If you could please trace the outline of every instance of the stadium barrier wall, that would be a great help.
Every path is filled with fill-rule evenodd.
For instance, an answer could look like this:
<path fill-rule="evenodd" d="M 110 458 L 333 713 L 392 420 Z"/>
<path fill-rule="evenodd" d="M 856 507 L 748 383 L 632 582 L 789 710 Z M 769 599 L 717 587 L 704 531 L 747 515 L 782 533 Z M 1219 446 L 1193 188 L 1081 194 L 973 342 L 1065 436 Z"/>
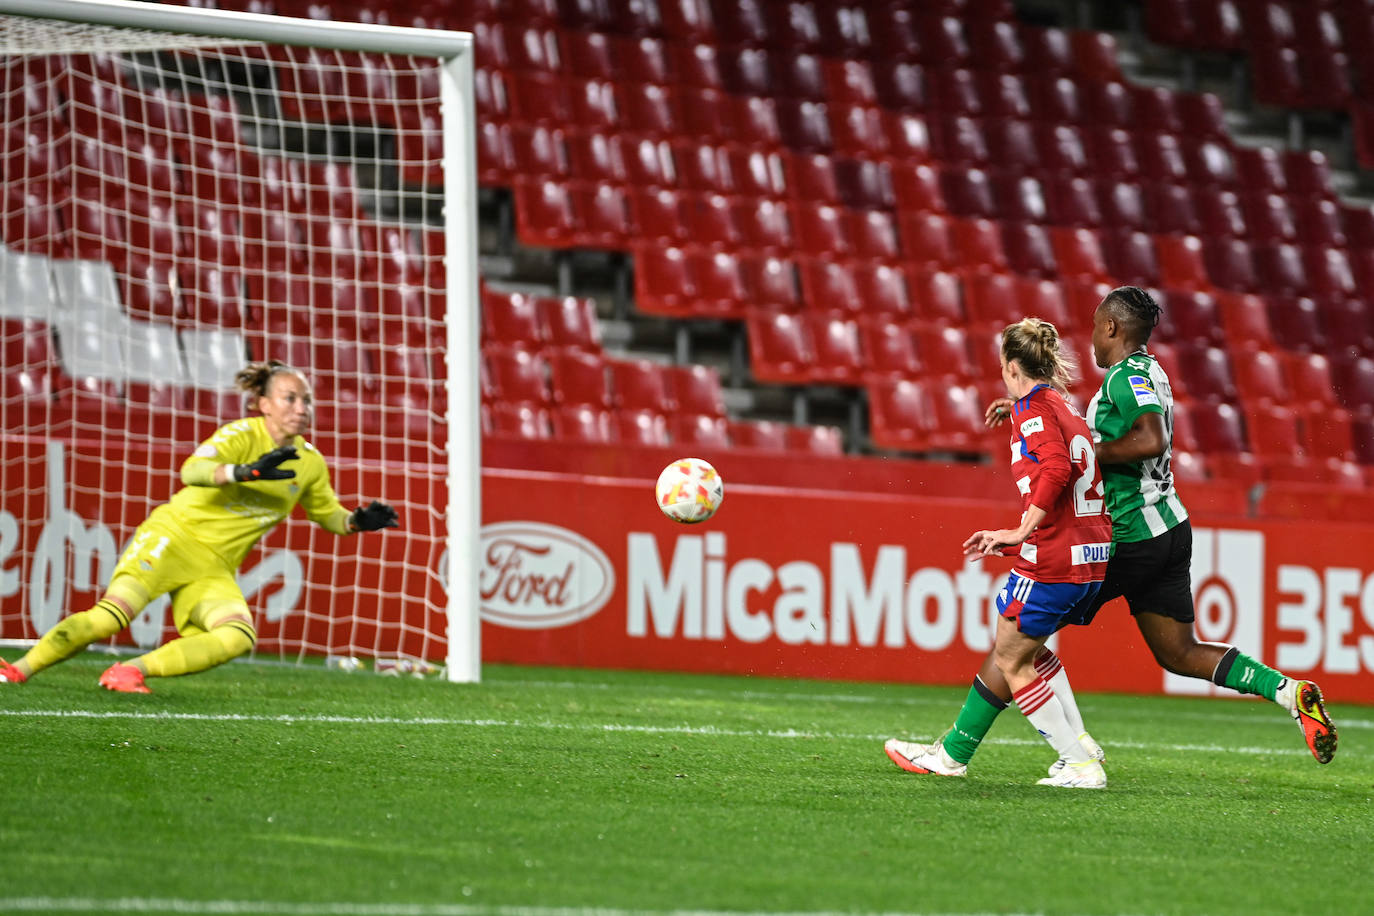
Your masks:
<path fill-rule="evenodd" d="M 479 583 L 484 661 L 920 683 L 966 684 L 990 644 L 995 595 L 1011 562 L 965 563 L 959 545 L 975 528 L 1008 526 L 1016 520 L 1010 485 L 967 489 L 982 477 L 922 463 L 705 454 L 726 476 L 726 499 L 720 512 L 704 525 L 678 525 L 661 516 L 653 500 L 652 479 L 674 453 L 640 449 L 634 463 L 653 472 L 627 479 L 627 450 L 601 450 L 605 474 L 485 468 Z M 1374 698 L 1374 564 L 1368 556 L 1374 525 L 1301 519 L 1258 520 L 1204 506 L 1230 503 L 1213 495 L 1195 502 L 1185 487 L 1195 526 L 1194 582 L 1200 638 L 1230 642 L 1287 673 L 1318 678 L 1333 699 L 1356 703 Z M 167 473 L 136 476 L 158 492 L 130 493 L 110 456 L 62 442 L 20 438 L 6 443 L 6 461 L 23 463 L 29 489 L 5 494 L 0 513 L 0 637 L 32 638 L 68 611 L 92 604 L 124 544 L 150 507 L 174 491 L 181 456 L 153 455 Z M 298 518 L 269 534 L 244 564 L 241 580 L 258 616 L 260 651 L 291 653 L 295 647 L 370 643 L 360 628 L 385 625 L 411 634 L 443 632 L 444 621 L 407 596 L 443 589 L 444 556 L 406 556 L 406 541 L 381 537 L 339 539 Z M 1232 692 L 1166 675 L 1156 666 L 1121 602 L 1114 602 L 1092 626 L 1062 633 L 1058 648 L 1081 690 L 1162 693 Z M 383 473 L 379 463 L 336 461 L 333 480 L 343 500 L 405 488 L 404 473 Z M 848 467 L 850 489 L 806 489 L 784 479 L 799 462 L 834 471 Z M 139 620 L 124 640 L 148 646 L 172 635 L 164 603 Z M 403 519 L 407 526 L 442 524 L 432 513 Z M 1005 483 L 992 471 L 984 483 Z"/>

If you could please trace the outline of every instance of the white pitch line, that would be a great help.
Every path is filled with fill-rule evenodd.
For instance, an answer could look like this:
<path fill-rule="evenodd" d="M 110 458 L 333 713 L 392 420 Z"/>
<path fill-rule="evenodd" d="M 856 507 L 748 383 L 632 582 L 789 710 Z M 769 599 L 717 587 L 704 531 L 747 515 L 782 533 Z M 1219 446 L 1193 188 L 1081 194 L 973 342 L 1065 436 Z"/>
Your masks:
<path fill-rule="evenodd" d="M 949 706 L 948 698 L 909 696 L 879 696 L 855 694 L 751 691 L 718 691 L 705 688 L 649 687 L 635 687 L 680 695 L 707 696 L 727 696 L 732 700 L 794 700 L 806 702 L 826 702 L 874 705 Z M 1237 718 L 1256 714 L 1256 718 L 1271 719 L 1261 705 L 1246 710 L 1246 700 L 1258 699 L 1253 697 L 1219 695 L 1155 694 L 1148 698 L 1181 699 L 1217 699 L 1242 705 L 1232 706 L 1230 712 L 1202 712 L 1190 710 L 1171 711 L 1171 718 L 1205 721 L 1237 722 Z M 605 682 L 549 681 L 501 681 L 489 680 L 482 683 L 481 687 L 536 687 L 558 689 L 589 688 L 599 690 L 621 689 L 624 685 Z M 1374 729 L 1374 720 L 1342 717 L 1336 722 L 1337 728 Z M 1282 725 L 1285 720 L 1280 717 L 1272 720 Z M 1091 695 L 1082 705 L 1091 705 Z"/>
<path fill-rule="evenodd" d="M 917 911 L 863 914 L 850 911 L 816 911 L 794 912 L 695 910 L 646 910 L 603 907 L 555 907 L 499 905 L 402 903 L 252 901 L 242 900 L 198 900 L 182 898 L 128 898 L 35 897 L 0 898 L 0 912 L 69 913 L 98 912 L 197 914 L 260 914 L 264 916 L 1040 916 L 1044 914 L 967 912 L 962 913 Z"/>
<path fill-rule="evenodd" d="M 880 742 L 894 736 L 797 729 L 770 730 L 731 729 L 712 726 L 672 725 L 639 725 L 620 723 L 572 723 L 543 720 L 379 717 L 272 715 L 227 713 L 222 714 L 91 710 L 17 710 L 5 709 L 0 715 L 17 718 L 66 718 L 108 720 L 223 722 L 232 723 L 323 724 L 418 726 L 443 726 L 477 728 L 532 729 L 612 733 L 671 734 L 707 737 L 844 740 Z M 1208 753 L 1238 753 L 1256 755 L 1306 755 L 1307 751 L 1291 748 L 1111 741 L 1109 747 L 1143 750 Z M 993 737 L 984 743 L 1014 746 L 1042 746 L 1041 740 Z"/>

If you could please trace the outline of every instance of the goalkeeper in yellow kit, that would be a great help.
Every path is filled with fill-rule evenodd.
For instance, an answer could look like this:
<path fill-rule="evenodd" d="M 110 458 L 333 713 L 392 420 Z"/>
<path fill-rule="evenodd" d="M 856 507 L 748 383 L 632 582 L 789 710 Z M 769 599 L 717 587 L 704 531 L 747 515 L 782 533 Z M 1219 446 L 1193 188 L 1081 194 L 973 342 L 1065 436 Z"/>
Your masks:
<path fill-rule="evenodd" d="M 251 614 L 234 574 L 253 545 L 301 503 L 311 521 L 338 535 L 398 526 L 395 509 L 378 501 L 350 512 L 337 501 L 323 457 L 302 436 L 312 420 L 312 389 L 301 372 L 276 361 L 251 364 L 236 374 L 236 384 L 248 394 L 249 406 L 261 414 L 227 423 L 197 448 L 181 467 L 182 488 L 146 518 L 121 556 L 104 595 L 91 609 L 69 616 L 47 632 L 25 656 L 13 665 L 0 659 L 0 683 L 22 683 L 32 675 L 129 626 L 132 619 L 160 594 L 171 593 L 174 622 L 181 637 L 127 663 L 116 663 L 102 674 L 99 685 L 118 692 L 149 693 L 144 678 L 191 674 L 219 665 L 250 650 L 257 639 Z"/>

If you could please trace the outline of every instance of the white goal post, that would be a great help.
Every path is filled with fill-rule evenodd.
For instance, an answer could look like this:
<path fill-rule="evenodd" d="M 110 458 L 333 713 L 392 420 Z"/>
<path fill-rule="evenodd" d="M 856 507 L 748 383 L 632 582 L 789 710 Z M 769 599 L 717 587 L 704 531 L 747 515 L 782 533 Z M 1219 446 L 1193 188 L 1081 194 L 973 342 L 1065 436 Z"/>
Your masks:
<path fill-rule="evenodd" d="M 64 613 L 90 606 L 134 527 L 178 486 L 175 469 L 201 438 L 242 409 L 231 378 L 248 359 L 278 358 L 301 367 L 317 386 L 316 437 L 345 506 L 378 497 L 398 506 L 403 528 L 341 541 L 296 517 L 266 536 L 239 578 L 261 622 L 259 654 L 290 658 L 325 654 L 391 661 L 443 661 L 449 681 L 479 681 L 478 553 L 481 506 L 476 166 L 472 36 L 467 33 L 300 19 L 119 0 L 0 0 L 0 71 L 4 72 L 0 273 L 0 328 L 4 459 L 0 464 L 0 639 L 31 639 Z M 169 635 L 164 601 L 125 638 L 147 646 Z"/>

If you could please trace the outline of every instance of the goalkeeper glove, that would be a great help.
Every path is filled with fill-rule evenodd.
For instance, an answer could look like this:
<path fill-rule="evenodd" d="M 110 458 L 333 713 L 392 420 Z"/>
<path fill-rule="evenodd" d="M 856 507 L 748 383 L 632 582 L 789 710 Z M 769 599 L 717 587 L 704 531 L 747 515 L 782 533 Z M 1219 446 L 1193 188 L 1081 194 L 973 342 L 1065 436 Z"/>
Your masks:
<path fill-rule="evenodd" d="M 283 462 L 297 458 L 298 454 L 295 446 L 282 446 L 266 453 L 253 463 L 232 466 L 235 481 L 244 482 L 291 479 L 297 476 L 293 470 L 284 470 L 279 467 Z"/>
<path fill-rule="evenodd" d="M 397 511 L 390 505 L 373 500 L 368 506 L 355 509 L 349 516 L 349 523 L 354 531 L 373 531 L 391 527 L 399 527 Z"/>

